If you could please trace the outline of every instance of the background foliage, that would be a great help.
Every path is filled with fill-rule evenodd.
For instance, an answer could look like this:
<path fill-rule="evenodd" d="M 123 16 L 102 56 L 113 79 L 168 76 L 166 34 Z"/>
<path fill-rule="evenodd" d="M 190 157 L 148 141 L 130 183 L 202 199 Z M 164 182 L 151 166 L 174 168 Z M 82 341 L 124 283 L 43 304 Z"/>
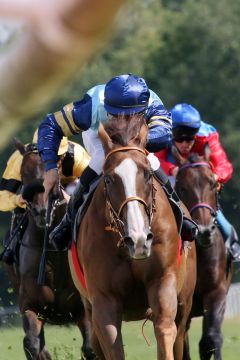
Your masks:
<path fill-rule="evenodd" d="M 238 122 L 240 115 L 240 95 L 239 80 L 240 58 L 240 2 L 236 0 L 221 0 L 217 1 L 201 0 L 167 0 L 147 0 L 141 1 L 131 0 L 119 22 L 119 31 L 112 41 L 106 46 L 104 51 L 87 64 L 81 73 L 77 73 L 73 82 L 60 90 L 56 95 L 56 99 L 40 117 L 33 119 L 29 125 L 16 134 L 22 141 L 27 142 L 31 139 L 34 130 L 47 112 L 57 110 L 68 102 L 81 98 L 85 91 L 97 84 L 107 82 L 113 75 L 130 72 L 143 76 L 147 81 L 149 85 L 162 99 L 165 105 L 169 108 L 179 102 L 188 102 L 195 106 L 200 112 L 204 121 L 211 123 L 218 129 L 222 143 L 234 165 L 234 176 L 224 189 L 221 202 L 226 216 L 237 228 L 240 234 L 239 217 L 240 213 L 239 178 L 240 169 L 239 160 L 239 150 L 240 134 Z M 13 151 L 13 144 L 9 145 L 1 154 L 0 163 L 0 171 L 3 172 L 8 158 Z M 0 214 L 0 236 L 3 236 L 8 226 L 9 214 Z"/>

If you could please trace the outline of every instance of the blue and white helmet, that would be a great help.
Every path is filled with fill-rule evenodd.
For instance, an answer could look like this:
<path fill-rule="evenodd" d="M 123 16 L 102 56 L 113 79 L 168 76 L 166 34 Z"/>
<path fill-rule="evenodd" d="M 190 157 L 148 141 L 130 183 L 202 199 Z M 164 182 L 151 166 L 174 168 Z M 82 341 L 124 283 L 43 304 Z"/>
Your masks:
<path fill-rule="evenodd" d="M 104 95 L 104 107 L 106 111 L 110 114 L 115 115 L 131 115 L 145 111 L 147 109 L 150 95 L 149 89 L 144 79 L 135 75 L 131 74 L 126 74 L 124 75 L 120 75 L 113 78 L 106 84 Z"/>

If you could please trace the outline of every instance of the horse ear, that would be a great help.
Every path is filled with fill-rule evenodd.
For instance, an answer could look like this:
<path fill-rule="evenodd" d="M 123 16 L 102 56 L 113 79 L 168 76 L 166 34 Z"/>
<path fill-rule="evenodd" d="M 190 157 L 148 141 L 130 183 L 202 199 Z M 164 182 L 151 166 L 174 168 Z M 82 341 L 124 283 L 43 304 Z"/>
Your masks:
<path fill-rule="evenodd" d="M 174 158 L 175 159 L 178 166 L 182 166 L 188 162 L 182 155 L 181 157 L 181 155 L 177 148 L 174 144 L 172 144 L 171 149 L 172 154 Z"/>
<path fill-rule="evenodd" d="M 102 123 L 100 123 L 98 133 L 100 139 L 103 145 L 105 152 L 106 153 L 107 153 L 113 148 L 113 144 L 111 139 L 109 135 L 107 133 Z"/>
<path fill-rule="evenodd" d="M 25 145 L 19 140 L 20 139 L 14 138 L 14 144 L 17 150 L 19 150 L 19 151 L 23 156 L 26 152 L 26 148 Z"/>
<path fill-rule="evenodd" d="M 210 158 L 211 150 L 209 145 L 208 142 L 204 145 L 204 156 L 205 160 L 209 162 Z"/>
<path fill-rule="evenodd" d="M 143 148 L 145 148 L 147 143 L 148 129 L 147 125 L 146 124 L 145 122 L 141 127 L 140 130 L 139 134 L 140 144 Z"/>

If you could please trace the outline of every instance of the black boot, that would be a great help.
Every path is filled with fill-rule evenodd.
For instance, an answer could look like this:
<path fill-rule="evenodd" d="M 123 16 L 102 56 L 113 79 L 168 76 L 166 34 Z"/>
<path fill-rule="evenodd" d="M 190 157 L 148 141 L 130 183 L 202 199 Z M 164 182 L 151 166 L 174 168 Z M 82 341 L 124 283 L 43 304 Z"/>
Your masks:
<path fill-rule="evenodd" d="M 4 250 L 0 255 L 0 261 L 2 261 L 8 265 L 12 265 L 14 262 L 15 261 L 14 256 L 14 251 L 11 249 L 7 249 L 9 248 L 5 249 Z"/>
<path fill-rule="evenodd" d="M 240 248 L 239 239 L 235 229 L 232 226 L 231 231 L 231 233 L 226 241 L 229 245 L 229 250 L 234 261 L 236 261 L 240 262 Z"/>
<path fill-rule="evenodd" d="M 82 204 L 83 200 L 83 194 L 89 190 L 89 184 L 98 176 L 95 171 L 94 171 L 88 166 L 83 172 L 80 180 L 76 187 L 76 188 L 69 201 L 66 213 L 61 221 L 57 227 L 51 232 L 49 237 L 51 242 L 57 250 L 63 250 L 67 248 L 71 245 L 72 239 L 72 230 L 74 223 L 75 216 L 79 208 Z"/>
<path fill-rule="evenodd" d="M 154 173 L 155 176 L 162 186 L 170 202 L 173 201 L 177 204 L 179 208 L 183 215 L 183 220 L 181 232 L 181 236 L 184 241 L 192 241 L 196 239 L 198 232 L 198 227 L 196 223 L 191 219 L 186 217 L 183 212 L 181 206 L 180 200 L 177 194 L 173 188 L 167 176 L 164 171 L 160 166 Z"/>
<path fill-rule="evenodd" d="M 51 242 L 56 249 L 60 251 L 65 249 L 69 247 L 71 243 L 72 239 L 72 226 L 73 220 L 76 214 L 76 210 L 81 206 L 83 195 L 87 189 L 79 182 L 75 190 L 71 197 L 67 207 L 66 213 L 59 224 L 55 227 L 51 233 L 50 232 L 49 238 Z"/>

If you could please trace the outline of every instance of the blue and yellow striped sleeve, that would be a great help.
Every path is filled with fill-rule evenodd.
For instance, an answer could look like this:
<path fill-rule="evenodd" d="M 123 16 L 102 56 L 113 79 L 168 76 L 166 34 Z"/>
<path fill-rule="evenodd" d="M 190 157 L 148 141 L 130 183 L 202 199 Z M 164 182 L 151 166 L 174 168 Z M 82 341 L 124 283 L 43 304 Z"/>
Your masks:
<path fill-rule="evenodd" d="M 171 144 L 172 140 L 172 124 L 171 113 L 169 113 L 162 103 L 156 100 L 150 104 L 150 105 L 147 111 L 146 116 L 147 121 L 149 130 L 148 137 L 148 142 L 147 147 L 148 151 L 153 152 L 159 151 L 167 147 Z"/>
<path fill-rule="evenodd" d="M 57 167 L 57 163 L 58 159 L 57 154 L 60 143 L 63 136 L 69 136 L 86 130 L 91 127 L 92 117 L 92 99 L 87 93 L 82 100 L 70 103 L 66 105 L 59 111 L 52 113 L 47 116 L 39 127 L 38 138 L 38 149 L 42 159 L 44 162 L 46 171 Z"/>

